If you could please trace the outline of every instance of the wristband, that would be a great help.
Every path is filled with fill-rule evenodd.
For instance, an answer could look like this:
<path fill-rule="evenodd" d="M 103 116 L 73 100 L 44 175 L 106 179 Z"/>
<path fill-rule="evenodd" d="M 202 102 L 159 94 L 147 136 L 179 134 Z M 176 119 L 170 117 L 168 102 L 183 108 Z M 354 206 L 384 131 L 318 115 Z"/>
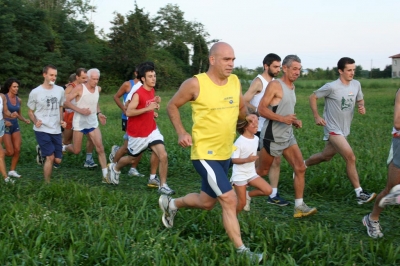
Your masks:
<path fill-rule="evenodd" d="M 97 116 L 102 112 L 97 112 L 96 116 Z"/>

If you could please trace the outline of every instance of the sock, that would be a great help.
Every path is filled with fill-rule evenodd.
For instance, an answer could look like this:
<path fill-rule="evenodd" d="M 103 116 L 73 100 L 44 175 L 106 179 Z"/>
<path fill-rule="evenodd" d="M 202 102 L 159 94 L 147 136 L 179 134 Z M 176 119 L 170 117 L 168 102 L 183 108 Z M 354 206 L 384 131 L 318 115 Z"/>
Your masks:
<path fill-rule="evenodd" d="M 156 176 L 156 174 L 150 174 L 150 180 L 155 178 Z"/>
<path fill-rule="evenodd" d="M 92 161 L 93 160 L 92 153 L 86 153 L 86 161 Z"/>
<path fill-rule="evenodd" d="M 178 209 L 175 204 L 175 199 L 171 199 L 171 201 L 169 203 L 169 209 L 173 210 L 173 211 Z"/>
<path fill-rule="evenodd" d="M 303 204 L 303 198 L 299 198 L 301 199 L 295 199 L 295 207 L 297 207 Z"/>
<path fill-rule="evenodd" d="M 246 199 L 251 199 L 251 197 L 249 195 L 249 191 L 246 191 Z"/>
<path fill-rule="evenodd" d="M 274 198 L 277 194 L 278 190 L 277 188 L 272 188 L 272 192 L 271 195 L 269 195 L 270 198 Z"/>
<path fill-rule="evenodd" d="M 306 161 L 304 159 L 304 164 L 307 169 Z"/>
<path fill-rule="evenodd" d="M 135 169 L 136 171 L 136 168 L 132 167 L 131 168 L 131 169 Z"/>
<path fill-rule="evenodd" d="M 106 177 L 108 173 L 108 169 L 107 168 L 103 168 L 102 171 L 103 177 Z"/>
<path fill-rule="evenodd" d="M 167 183 L 165 183 L 161 186 L 163 187 L 167 187 L 168 186 Z"/>
<path fill-rule="evenodd" d="M 380 220 L 372 220 L 370 216 L 371 212 L 368 216 L 369 221 L 371 222 L 375 222 L 375 223 L 379 221 Z"/>
<path fill-rule="evenodd" d="M 241 246 L 237 248 L 237 252 L 243 252 L 246 248 L 244 244 L 241 245 Z"/>
<path fill-rule="evenodd" d="M 67 145 L 63 145 L 62 148 L 62 152 L 66 152 L 66 149 Z"/>
<path fill-rule="evenodd" d="M 357 197 L 361 196 L 360 195 L 361 190 L 362 192 L 362 188 L 360 187 L 358 188 L 356 188 L 355 191 Z"/>

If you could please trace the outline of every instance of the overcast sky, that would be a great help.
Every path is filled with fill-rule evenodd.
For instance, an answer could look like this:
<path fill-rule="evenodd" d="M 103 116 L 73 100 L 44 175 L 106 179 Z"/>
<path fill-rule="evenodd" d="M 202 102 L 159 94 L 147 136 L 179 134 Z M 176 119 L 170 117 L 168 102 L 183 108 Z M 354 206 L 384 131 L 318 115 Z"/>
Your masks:
<path fill-rule="evenodd" d="M 156 16 L 158 10 L 169 3 L 178 5 L 184 13 L 184 18 L 188 21 L 196 21 L 202 23 L 212 39 L 219 39 L 232 45 L 235 51 L 236 60 L 235 65 L 250 68 L 254 68 L 262 65 L 262 60 L 267 53 L 276 53 L 282 57 L 291 54 L 297 54 L 302 60 L 303 68 L 334 67 L 340 58 L 346 56 L 354 58 L 357 65 L 362 65 L 363 69 L 378 68 L 382 69 L 387 65 L 391 64 L 390 56 L 400 53 L 400 0 L 300 0 L 274 0 L 197 0 L 136 0 L 138 6 L 152 17 Z M 135 0 L 90 0 L 97 8 L 97 12 L 92 15 L 92 19 L 98 30 L 103 29 L 108 32 L 115 12 L 125 15 L 134 8 Z"/>

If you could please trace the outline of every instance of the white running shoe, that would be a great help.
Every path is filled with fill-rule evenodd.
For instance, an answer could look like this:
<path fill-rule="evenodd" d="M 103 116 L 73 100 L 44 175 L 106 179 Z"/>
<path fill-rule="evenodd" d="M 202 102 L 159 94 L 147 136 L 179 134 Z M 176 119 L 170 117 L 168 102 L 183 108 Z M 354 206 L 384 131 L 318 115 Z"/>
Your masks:
<path fill-rule="evenodd" d="M 249 210 L 250 212 L 250 208 L 251 198 L 252 197 L 248 196 L 248 192 L 246 190 L 246 204 L 243 209 L 243 210 L 248 212 Z"/>
<path fill-rule="evenodd" d="M 172 199 L 170 196 L 165 195 L 161 195 L 159 199 L 159 205 L 162 211 L 163 211 L 162 220 L 163 223 L 166 228 L 172 228 L 173 226 L 174 218 L 178 210 L 170 210 L 169 205 L 169 204 Z"/>
<path fill-rule="evenodd" d="M 117 145 L 113 145 L 111 149 L 111 154 L 110 152 L 109 159 L 110 163 L 113 163 L 114 158 L 116 153 L 120 147 Z"/>
<path fill-rule="evenodd" d="M 7 183 L 13 184 L 16 182 L 13 180 L 9 177 L 8 177 L 3 180 Z"/>
<path fill-rule="evenodd" d="M 388 205 L 399 205 L 400 203 L 400 185 L 396 185 L 390 190 L 389 194 L 388 194 L 381 199 L 379 203 L 379 207 L 383 208 Z"/>
<path fill-rule="evenodd" d="M 12 170 L 8 172 L 8 176 L 11 177 L 21 178 L 21 174 L 20 176 L 15 170 Z"/>
<path fill-rule="evenodd" d="M 114 171 L 116 170 L 114 169 L 115 163 L 112 163 L 108 165 L 109 182 L 110 180 L 112 184 L 118 185 L 119 183 L 119 176 L 121 172 Z"/>
<path fill-rule="evenodd" d="M 166 183 L 164 184 L 163 185 L 163 186 L 158 189 L 158 191 L 160 194 L 171 195 L 175 194 L 175 191 L 170 188 L 169 187 Z"/>
<path fill-rule="evenodd" d="M 128 176 L 131 176 L 144 177 L 144 175 L 138 172 L 139 171 L 135 168 L 130 168 L 129 173 L 128 171 Z"/>

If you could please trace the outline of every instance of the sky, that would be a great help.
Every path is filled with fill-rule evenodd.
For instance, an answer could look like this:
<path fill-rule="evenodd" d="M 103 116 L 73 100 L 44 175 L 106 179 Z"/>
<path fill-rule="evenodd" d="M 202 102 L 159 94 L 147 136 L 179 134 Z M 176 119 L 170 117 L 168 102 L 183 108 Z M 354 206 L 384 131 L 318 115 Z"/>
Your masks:
<path fill-rule="evenodd" d="M 184 13 L 185 20 L 200 22 L 205 26 L 206 31 L 210 34 L 209 39 L 217 39 L 229 43 L 234 49 L 236 58 L 235 65 L 253 69 L 262 65 L 262 61 L 267 53 L 277 53 L 282 59 L 289 54 L 296 54 L 301 58 L 303 68 L 331 68 L 336 66 L 338 60 L 342 57 L 350 57 L 365 69 L 378 68 L 382 70 L 392 62 L 389 56 L 400 54 L 400 0 L 334 0 L 274 0 L 197 0 L 136 0 L 137 5 L 152 17 L 156 16 L 158 10 L 170 3 L 178 6 Z M 115 12 L 125 15 L 135 7 L 135 0 L 91 0 L 92 5 L 97 6 L 97 11 L 90 16 L 97 30 L 103 29 L 108 34 Z"/>

